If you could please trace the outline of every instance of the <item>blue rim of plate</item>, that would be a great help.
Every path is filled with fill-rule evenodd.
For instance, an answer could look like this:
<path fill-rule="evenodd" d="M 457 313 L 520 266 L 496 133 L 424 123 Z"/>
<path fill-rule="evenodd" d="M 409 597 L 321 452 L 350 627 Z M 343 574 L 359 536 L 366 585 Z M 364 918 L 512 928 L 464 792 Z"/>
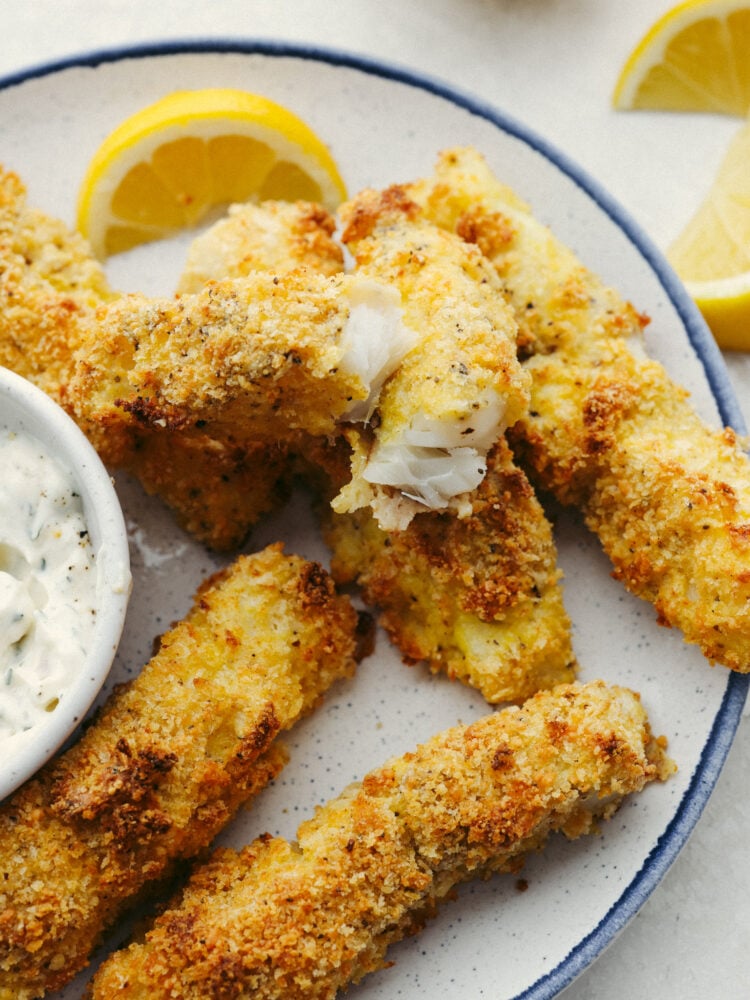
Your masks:
<path fill-rule="evenodd" d="M 719 349 L 699 311 L 659 249 L 619 203 L 587 172 L 553 145 L 507 113 L 433 77 L 361 55 L 320 47 L 283 42 L 219 39 L 190 39 L 108 48 L 45 63 L 0 78 L 0 91 L 75 67 L 90 67 L 134 59 L 191 54 L 238 54 L 296 58 L 350 68 L 431 93 L 487 121 L 520 140 L 545 157 L 582 189 L 630 240 L 653 271 L 678 314 L 705 373 L 723 422 L 744 435 L 747 429 Z M 707 804 L 733 742 L 747 694 L 750 676 L 728 672 L 726 690 L 699 762 L 676 813 L 635 877 L 593 930 L 581 940 L 559 964 L 512 1000 L 552 1000 L 591 964 L 637 913 L 681 851 Z"/>

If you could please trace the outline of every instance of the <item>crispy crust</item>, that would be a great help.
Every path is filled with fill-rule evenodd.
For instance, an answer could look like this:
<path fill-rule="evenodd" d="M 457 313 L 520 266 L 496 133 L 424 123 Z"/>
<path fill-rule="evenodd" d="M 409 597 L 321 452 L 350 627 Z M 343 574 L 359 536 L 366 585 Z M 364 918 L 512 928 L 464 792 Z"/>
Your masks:
<path fill-rule="evenodd" d="M 227 216 L 194 240 L 189 249 L 186 264 L 179 281 L 178 293 L 196 293 L 210 280 L 244 277 L 258 269 L 280 274 L 301 266 L 309 268 L 320 274 L 332 276 L 344 270 L 343 251 L 333 238 L 335 219 L 319 205 L 301 201 L 290 203 L 266 200 L 262 205 L 249 204 L 232 205 Z"/>
<path fill-rule="evenodd" d="M 183 529 L 217 550 L 235 550 L 262 516 L 284 504 L 288 491 L 288 448 L 280 441 L 269 444 L 245 441 L 230 433 L 210 434 L 198 426 L 179 429 L 160 426 L 158 421 L 132 431 L 134 446 L 124 450 L 121 464 L 135 474 L 150 493 L 155 493 L 174 509 Z M 244 277 L 259 269 L 282 274 L 303 265 L 321 275 L 333 275 L 343 269 L 343 255 L 340 246 L 333 240 L 334 220 L 322 207 L 310 203 L 266 202 L 262 205 L 236 205 L 229 215 L 192 242 L 178 288 L 179 293 L 197 292 L 210 280 Z"/>
<path fill-rule="evenodd" d="M 384 532 L 368 510 L 349 515 L 329 515 L 326 538 L 333 551 L 331 572 L 341 584 L 357 582 L 366 602 L 380 608 L 380 621 L 408 663 L 425 660 L 430 668 L 478 688 L 488 702 L 521 701 L 540 689 L 573 679 L 576 665 L 571 645 L 569 619 L 564 608 L 552 529 L 524 473 L 516 466 L 505 438 L 500 439 L 488 456 L 488 473 L 471 498 L 471 515 L 460 519 L 450 513 L 420 513 L 403 532 Z M 333 461 L 330 453 L 319 458 L 331 468 Z"/>
<path fill-rule="evenodd" d="M 34 382 L 59 402 L 64 402 L 66 385 L 83 328 L 96 306 L 112 297 L 103 270 L 93 258 L 87 243 L 79 235 L 69 232 L 63 223 L 28 207 L 25 187 L 16 174 L 0 167 L 0 363 Z"/>
<path fill-rule="evenodd" d="M 119 466 L 134 474 L 149 493 L 157 495 L 172 509 L 179 524 L 187 532 L 216 551 L 236 551 L 262 516 L 283 506 L 289 493 L 288 450 L 282 445 L 262 445 L 215 437 L 194 428 L 173 432 L 155 426 L 135 434 L 133 451 Z"/>
<path fill-rule="evenodd" d="M 339 414 L 365 390 L 358 378 L 336 371 L 340 356 L 338 340 L 347 312 L 334 279 L 299 271 L 281 278 L 267 274 L 209 284 L 202 292 L 175 300 L 154 300 L 136 295 L 122 297 L 99 312 L 79 352 L 77 366 L 69 387 L 69 401 L 76 419 L 108 465 L 134 472 L 150 492 L 159 493 L 176 511 L 182 526 L 215 549 L 230 549 L 241 543 L 260 516 L 275 507 L 284 496 L 286 455 L 301 426 L 331 434 Z"/>
<path fill-rule="evenodd" d="M 245 278 L 210 283 L 201 292 L 177 299 L 151 299 L 136 294 L 124 296 L 100 312 L 90 340 L 85 344 L 71 387 L 71 399 L 81 423 L 106 454 L 107 439 L 119 429 L 125 438 L 140 426 L 159 426 L 174 430 L 196 427 L 240 441 L 274 443 L 301 430 L 322 434 L 330 434 L 351 400 L 366 395 L 359 378 L 339 371 L 342 350 L 338 341 L 349 311 L 341 291 L 347 277 L 326 278 L 303 270 L 280 276 L 256 272 Z"/>
<path fill-rule="evenodd" d="M 430 218 L 473 239 L 490 258 L 520 321 L 525 368 L 532 378 L 531 407 L 514 428 L 513 443 L 535 480 L 565 503 L 578 505 L 613 562 L 615 574 L 632 592 L 654 603 L 661 624 L 680 628 L 686 640 L 699 646 L 707 658 L 743 673 L 750 669 L 747 610 L 750 605 L 750 466 L 732 430 L 711 431 L 694 412 L 683 389 L 672 382 L 661 365 L 645 357 L 640 341 L 645 318 L 588 270 L 494 177 L 475 150 L 451 150 L 441 157 L 435 176 L 408 189 Z"/>
<path fill-rule="evenodd" d="M 91 1000 L 158 1000 L 178 996 L 187 1000 L 272 1000 L 330 1000 L 343 988 L 384 965 L 387 946 L 417 929 L 458 882 L 496 872 L 518 871 L 525 853 L 540 848 L 553 830 L 574 838 L 591 831 L 596 816 L 610 817 L 623 797 L 670 773 L 672 765 L 664 756 L 663 741 L 654 740 L 637 695 L 596 682 L 538 694 L 523 706 L 490 715 L 469 726 L 451 729 L 368 775 L 299 828 L 297 844 L 266 836 L 239 852 L 220 851 L 196 873 L 181 896 L 159 918 L 144 940 L 110 956 L 95 977 L 88 995 Z"/>
<path fill-rule="evenodd" d="M 204 583 L 187 618 L 164 635 L 157 653 L 136 680 L 116 691 L 81 740 L 0 807 L 0 1000 L 28 1000 L 65 984 L 85 964 L 98 939 L 128 905 L 170 874 L 174 861 L 194 856 L 230 820 L 237 808 L 279 772 L 286 752 L 272 744 L 275 736 L 311 709 L 332 682 L 353 672 L 357 647 L 357 616 L 347 599 L 336 596 L 331 579 L 319 565 L 283 554 L 279 545 L 245 557 Z"/>
<path fill-rule="evenodd" d="M 162 497 L 175 511 L 183 528 L 215 549 L 230 550 L 237 548 L 262 516 L 282 506 L 288 494 L 289 449 L 280 441 L 269 444 L 241 441 L 228 434 L 213 436 L 198 428 L 174 430 L 154 424 L 137 432 L 136 444 L 125 466 L 135 473 L 148 491 Z M 322 207 L 306 202 L 265 202 L 261 205 L 233 205 L 228 215 L 192 242 L 178 288 L 181 294 L 197 292 L 210 280 L 243 277 L 259 270 L 282 274 L 301 266 L 322 275 L 335 275 L 343 269 L 343 252 L 333 238 L 334 220 Z"/>

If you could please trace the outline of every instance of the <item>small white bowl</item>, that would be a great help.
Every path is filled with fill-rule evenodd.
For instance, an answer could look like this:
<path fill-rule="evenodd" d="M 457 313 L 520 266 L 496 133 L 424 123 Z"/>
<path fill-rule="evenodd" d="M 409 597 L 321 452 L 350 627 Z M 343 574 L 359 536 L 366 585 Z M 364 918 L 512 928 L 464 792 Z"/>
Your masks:
<path fill-rule="evenodd" d="M 84 516 L 95 555 L 97 574 L 97 610 L 92 642 L 85 663 L 52 711 L 18 740 L 11 735 L 11 745 L 5 753 L 0 739 L 0 756 L 5 758 L 0 769 L 0 800 L 5 798 L 43 765 L 61 746 L 82 720 L 98 694 L 110 670 L 122 634 L 131 588 L 131 579 L 127 534 L 121 507 L 109 474 L 86 437 L 64 410 L 26 379 L 0 367 L 0 427 L 29 434 L 36 438 L 57 461 L 74 475 L 83 503 Z M 0 469 L 0 491 L 4 485 Z"/>

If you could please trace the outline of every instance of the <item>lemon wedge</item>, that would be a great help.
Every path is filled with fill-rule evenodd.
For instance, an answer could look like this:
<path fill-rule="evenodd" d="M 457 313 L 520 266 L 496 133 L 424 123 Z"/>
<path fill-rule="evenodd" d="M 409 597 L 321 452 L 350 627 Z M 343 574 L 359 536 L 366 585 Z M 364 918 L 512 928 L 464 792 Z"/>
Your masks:
<path fill-rule="evenodd" d="M 741 275 L 709 282 L 685 282 L 687 290 L 696 302 L 710 329 L 718 345 L 725 350 L 744 351 L 750 350 L 750 271 Z"/>
<path fill-rule="evenodd" d="M 750 350 L 750 123 L 740 128 L 730 143 L 707 195 L 691 220 L 667 250 L 667 256 L 701 310 L 718 343 L 726 349 Z"/>
<path fill-rule="evenodd" d="M 169 237 L 198 223 L 212 208 L 228 203 L 267 199 L 316 201 L 333 211 L 346 196 L 346 190 L 330 150 L 309 126 L 289 110 L 263 96 L 230 88 L 212 88 L 190 91 L 176 91 L 127 118 L 102 143 L 93 156 L 80 189 L 78 203 L 78 227 L 100 259 L 150 241 Z"/>
<path fill-rule="evenodd" d="M 744 116 L 750 109 L 750 5 L 732 0 L 689 0 L 672 9 L 654 23 L 629 56 L 618 78 L 613 95 L 613 106 L 622 110 L 643 109 L 712 112 Z"/>

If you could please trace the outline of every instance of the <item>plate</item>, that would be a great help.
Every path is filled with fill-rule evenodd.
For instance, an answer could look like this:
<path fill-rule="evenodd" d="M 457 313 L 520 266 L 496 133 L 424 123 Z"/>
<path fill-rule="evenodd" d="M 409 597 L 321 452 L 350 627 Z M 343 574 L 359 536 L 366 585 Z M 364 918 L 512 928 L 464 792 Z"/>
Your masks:
<path fill-rule="evenodd" d="M 695 405 L 709 422 L 742 424 L 719 353 L 695 309 L 658 251 L 609 195 L 564 156 L 512 118 L 432 80 L 336 52 L 279 45 L 229 43 L 193 43 L 97 53 L 0 81 L 0 132 L 4 162 L 25 178 L 31 203 L 72 223 L 77 189 L 89 159 L 105 134 L 125 116 L 179 87 L 232 86 L 262 92 L 296 111 L 329 143 L 350 190 L 414 179 L 430 171 L 439 149 L 472 143 L 582 260 L 653 318 L 647 333 L 647 347 L 691 393 Z M 698 651 L 685 645 L 678 633 L 658 627 L 652 607 L 628 595 L 614 580 L 596 541 L 570 516 L 557 524 L 557 538 L 582 679 L 599 677 L 639 689 L 656 731 L 667 735 L 680 772 L 669 781 L 628 800 L 600 836 L 570 843 L 559 837 L 526 863 L 523 894 L 512 876 L 465 886 L 421 934 L 390 950 L 395 966 L 368 977 L 347 995 L 355 1000 L 475 997 L 550 999 L 571 982 L 634 916 L 684 845 L 714 786 L 741 715 L 749 680 L 708 666 Z M 279 778 L 219 839 L 237 847 L 263 831 L 293 837 L 299 823 L 350 781 L 444 727 L 486 714 L 487 706 L 477 694 L 421 668 L 405 668 L 382 634 L 375 655 L 362 664 L 355 678 L 332 691 L 321 707 L 290 734 L 291 761 Z M 134 585 L 127 624 L 108 686 L 135 674 L 149 657 L 153 637 L 186 611 L 198 581 L 222 563 L 176 529 L 169 513 L 122 475 L 116 482 L 129 527 Z M 185 248 L 146 247 L 109 263 L 114 287 L 166 294 L 173 290 Z M 305 496 L 295 496 L 290 505 L 257 527 L 248 549 L 282 538 L 288 550 L 327 561 Z M 86 975 L 55 996 L 57 1000 L 78 998 Z"/>

